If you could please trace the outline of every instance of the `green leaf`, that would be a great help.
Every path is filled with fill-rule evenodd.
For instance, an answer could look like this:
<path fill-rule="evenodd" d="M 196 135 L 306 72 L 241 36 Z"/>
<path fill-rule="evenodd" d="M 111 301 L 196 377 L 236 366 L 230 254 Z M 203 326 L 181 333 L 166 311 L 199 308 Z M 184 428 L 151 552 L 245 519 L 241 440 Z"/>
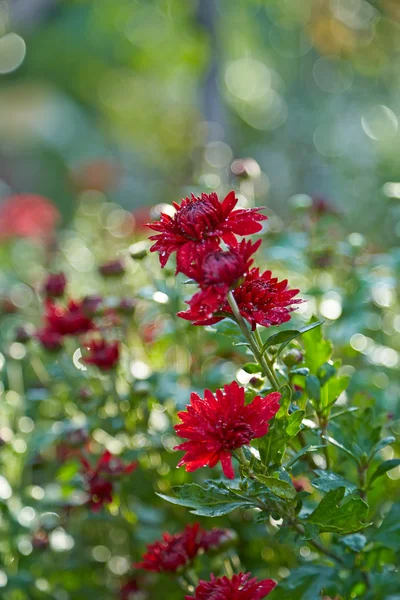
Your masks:
<path fill-rule="evenodd" d="M 307 522 L 317 524 L 321 531 L 343 534 L 347 534 L 354 533 L 370 525 L 370 523 L 365 522 L 368 511 L 368 505 L 360 498 L 352 498 L 343 504 L 341 502 L 345 494 L 345 487 L 340 487 L 330 491 L 321 501 L 312 514 L 308 517 Z"/>
<path fill-rule="evenodd" d="M 369 485 L 371 485 L 374 480 L 382 476 L 387 472 L 396 467 L 400 465 L 400 459 L 389 459 L 391 460 L 387 460 L 380 464 L 371 477 L 369 481 Z"/>
<path fill-rule="evenodd" d="M 367 542 L 367 538 L 362 534 L 356 533 L 344 537 L 340 540 L 345 546 L 349 548 L 355 552 L 359 552 L 363 550 Z"/>
<path fill-rule="evenodd" d="M 319 379 L 314 375 L 308 375 L 306 378 L 306 391 L 308 396 L 318 404 L 320 403 L 321 391 L 321 387 Z"/>
<path fill-rule="evenodd" d="M 325 447 L 325 445 L 309 445 L 304 447 L 292 457 L 286 465 L 286 470 L 289 470 L 300 458 L 308 453 L 316 452 L 317 451 Z"/>
<path fill-rule="evenodd" d="M 309 368 L 312 374 L 317 375 L 319 368 L 330 359 L 333 347 L 331 342 L 323 338 L 322 329 L 318 327 L 313 327 L 304 334 L 302 339 L 305 350 L 305 366 Z"/>
<path fill-rule="evenodd" d="M 262 372 L 261 366 L 256 363 L 247 363 L 241 367 L 246 373 L 253 374 Z"/>
<path fill-rule="evenodd" d="M 228 488 L 221 486 L 209 486 L 209 490 L 196 484 L 186 484 L 173 489 L 177 491 L 177 497 L 171 497 L 157 492 L 158 496 L 171 503 L 189 508 L 191 513 L 201 516 L 217 517 L 227 514 L 233 510 L 245 506 L 255 506 L 251 500 L 231 492 Z"/>
<path fill-rule="evenodd" d="M 395 438 L 393 436 L 389 436 L 380 440 L 374 445 L 369 453 L 369 454 L 368 458 L 371 459 L 377 453 L 385 447 L 395 442 Z"/>
<path fill-rule="evenodd" d="M 282 344 L 278 351 L 277 355 L 279 355 L 288 344 L 295 339 L 299 337 L 305 333 L 321 325 L 324 321 L 316 321 L 300 329 L 296 330 L 287 330 L 279 332 L 269 337 L 264 344 L 262 350 L 263 352 L 270 347 L 275 345 Z"/>
<path fill-rule="evenodd" d="M 293 500 L 296 496 L 296 491 L 294 487 L 290 484 L 285 481 L 272 477 L 265 476 L 260 474 L 256 475 L 257 480 L 267 487 L 269 491 L 270 491 L 280 498 L 286 500 Z"/>
<path fill-rule="evenodd" d="M 347 455 L 358 463 L 359 463 L 359 459 L 354 453 L 339 442 L 333 438 L 329 436 L 323 436 L 323 439 L 327 440 L 330 443 L 340 449 L 347 454 Z"/>
<path fill-rule="evenodd" d="M 332 363 L 326 362 L 318 369 L 318 377 L 320 381 L 321 386 L 322 386 L 330 380 L 336 373 L 336 369 Z"/>
<path fill-rule="evenodd" d="M 294 376 L 296 375 L 301 376 L 305 376 L 309 375 L 310 372 L 308 368 L 302 367 L 300 368 L 292 369 L 290 372 L 290 376 Z"/>
<path fill-rule="evenodd" d="M 343 487 L 345 488 L 346 492 L 353 493 L 357 489 L 356 485 L 350 482 L 341 476 L 329 471 L 317 469 L 315 473 L 319 476 L 311 482 L 312 486 L 321 491 L 326 492 Z"/>

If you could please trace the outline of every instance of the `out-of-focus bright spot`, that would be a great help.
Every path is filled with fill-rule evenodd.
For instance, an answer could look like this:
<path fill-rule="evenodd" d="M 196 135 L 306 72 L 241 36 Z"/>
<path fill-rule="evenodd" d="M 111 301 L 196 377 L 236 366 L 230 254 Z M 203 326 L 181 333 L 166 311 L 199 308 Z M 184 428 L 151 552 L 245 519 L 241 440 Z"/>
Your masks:
<path fill-rule="evenodd" d="M 136 379 L 143 380 L 148 378 L 151 374 L 151 369 L 149 365 L 141 361 L 135 361 L 131 363 L 130 370 L 132 374 Z"/>
<path fill-rule="evenodd" d="M 388 182 L 384 184 L 383 188 L 382 188 L 385 195 L 392 198 L 399 198 L 400 200 L 400 183 L 398 182 Z"/>
<path fill-rule="evenodd" d="M 0 355 L 0 371 L 2 370 L 5 364 L 5 358 L 3 354 L 1 352 Z"/>
<path fill-rule="evenodd" d="M 19 512 L 18 519 L 19 523 L 23 526 L 29 526 L 35 518 L 36 514 L 35 510 L 32 507 L 26 506 Z"/>
<path fill-rule="evenodd" d="M 45 494 L 43 488 L 42 488 L 39 486 L 33 486 L 30 491 L 31 496 L 36 500 L 40 500 L 43 499 Z"/>
<path fill-rule="evenodd" d="M 154 432 L 158 432 L 160 433 L 164 432 L 168 429 L 169 425 L 169 420 L 167 416 L 163 413 L 157 410 L 152 410 L 150 414 L 149 421 L 149 429 Z"/>
<path fill-rule="evenodd" d="M 22 308 L 29 305 L 29 304 L 33 299 L 34 295 L 32 289 L 28 285 L 24 284 L 19 284 L 14 286 L 13 286 L 10 292 L 10 299 L 17 307 Z"/>
<path fill-rule="evenodd" d="M 162 292 L 158 291 L 156 291 L 153 295 L 152 297 L 154 301 L 159 303 L 162 304 L 167 304 L 169 300 L 168 295 Z"/>
<path fill-rule="evenodd" d="M 9 351 L 11 358 L 15 359 L 16 360 L 20 360 L 25 357 L 26 353 L 26 349 L 24 345 L 18 342 L 15 342 L 10 345 Z"/>
<path fill-rule="evenodd" d="M 111 552 L 108 547 L 102 546 L 97 546 L 92 549 L 92 555 L 94 559 L 98 562 L 107 562 L 111 557 Z"/>
<path fill-rule="evenodd" d="M 7 585 L 8 579 L 6 574 L 4 571 L 0 570 L 0 587 L 4 587 Z"/>
<path fill-rule="evenodd" d="M 317 303 L 316 305 L 315 299 L 310 296 L 306 298 L 305 298 L 303 294 L 303 299 L 307 301 L 299 305 L 296 309 L 296 314 L 298 314 L 305 318 L 306 320 L 311 319 L 317 308 Z"/>
<path fill-rule="evenodd" d="M 328 319 L 332 320 L 336 320 L 341 316 L 342 312 L 342 308 L 341 301 L 337 298 L 329 297 L 323 299 L 320 305 L 320 311 L 323 316 Z"/>
<path fill-rule="evenodd" d="M 359 247 L 363 246 L 365 242 L 365 237 L 361 234 L 356 232 L 352 232 L 354 233 L 349 234 L 348 239 L 350 244 L 354 247 Z"/>
<path fill-rule="evenodd" d="M 350 339 L 350 343 L 351 347 L 357 351 L 362 352 L 367 346 L 367 339 L 364 335 L 360 333 L 355 333 L 357 334 L 352 335 Z"/>
<path fill-rule="evenodd" d="M 242 369 L 239 369 L 236 373 L 236 378 L 240 384 L 247 385 L 254 375 L 248 373 Z"/>
<path fill-rule="evenodd" d="M 50 583 L 46 580 L 43 578 L 39 578 L 35 581 L 35 585 L 37 589 L 43 592 L 49 592 L 51 588 Z"/>
<path fill-rule="evenodd" d="M 13 439 L 14 435 L 12 430 L 10 428 L 6 427 L 2 427 L 1 429 L 0 427 L 0 436 L 5 442 L 9 442 Z"/>
<path fill-rule="evenodd" d="M 31 542 L 27 539 L 23 539 L 18 542 L 18 549 L 21 554 L 25 556 L 27 556 L 31 553 L 33 548 Z"/>
<path fill-rule="evenodd" d="M 363 29 L 380 15 L 378 12 L 370 3 L 363 0 L 331 0 L 330 4 L 332 12 L 336 18 L 343 22 L 346 25 L 354 29 Z"/>
<path fill-rule="evenodd" d="M 130 561 L 126 557 L 114 556 L 109 561 L 107 565 L 110 571 L 117 575 L 123 575 L 128 572 L 131 567 Z"/>
<path fill-rule="evenodd" d="M 1 474 L 0 476 L 0 498 L 3 500 L 7 500 L 11 497 L 12 493 L 12 489 L 10 485 L 6 479 Z"/>
<path fill-rule="evenodd" d="M 335 57 L 322 57 L 316 61 L 313 70 L 313 76 L 318 86 L 324 91 L 331 93 L 342 93 L 351 87 L 354 78 L 352 66 L 349 63 Z"/>
<path fill-rule="evenodd" d="M 75 544 L 74 539 L 61 528 L 57 528 L 50 534 L 49 539 L 51 548 L 56 552 L 60 552 L 70 550 L 74 547 Z"/>
<path fill-rule="evenodd" d="M 398 118 L 392 110 L 386 106 L 382 105 L 377 105 L 369 108 L 363 115 L 361 119 L 361 124 L 363 129 L 367 136 L 374 140 L 381 141 L 394 137 L 398 129 Z"/>
<path fill-rule="evenodd" d="M 208 188 L 211 189 L 215 190 L 217 188 L 221 185 L 221 178 L 215 173 L 203 173 L 199 178 L 199 184 Z"/>
<path fill-rule="evenodd" d="M 251 104 L 247 104 L 237 107 L 237 110 L 242 119 L 254 128 L 259 130 L 266 131 L 273 130 L 279 127 L 286 121 L 288 114 L 288 108 L 286 103 L 282 96 L 273 90 L 272 89 L 268 97 L 268 102 L 262 102 Z"/>
<path fill-rule="evenodd" d="M 34 421 L 30 418 L 26 416 L 23 417 L 22 416 L 18 423 L 19 430 L 23 433 L 28 433 L 32 432 L 35 426 Z"/>
<path fill-rule="evenodd" d="M 309 195 L 303 194 L 299 194 L 292 196 L 289 200 L 289 204 L 294 208 L 295 208 L 303 209 L 311 207 L 312 203 L 312 199 Z"/>
<path fill-rule="evenodd" d="M 398 332 L 400 332 L 400 314 L 398 314 L 394 316 L 393 321 L 393 328 Z M 0 429 L 0 433 L 1 435 L 1 431 Z"/>
<path fill-rule="evenodd" d="M 21 439 L 15 439 L 12 443 L 13 448 L 17 454 L 23 454 L 27 449 L 27 445 L 25 441 Z"/>
<path fill-rule="evenodd" d="M 397 466 L 386 473 L 388 477 L 392 480 L 396 480 L 395 481 L 400 479 L 400 466 Z"/>
<path fill-rule="evenodd" d="M 22 37 L 14 33 L 8 33 L 0 39 L 0 74 L 7 74 L 17 69 L 22 63 L 25 57 L 26 51 L 26 44 Z"/>
<path fill-rule="evenodd" d="M 112 454 L 119 454 L 123 451 L 124 446 L 122 442 L 116 439 L 111 439 L 107 442 L 106 446 L 108 451 L 109 450 Z"/>
<path fill-rule="evenodd" d="M 225 80 L 229 90 L 236 97 L 247 102 L 251 102 L 257 99 L 264 97 L 268 92 L 271 86 L 271 75 L 267 66 L 256 60 L 248 58 L 237 60 L 228 64 L 225 75 Z"/>
<path fill-rule="evenodd" d="M 371 289 L 372 297 L 375 303 L 376 304 L 381 307 L 389 307 L 393 305 L 395 301 L 395 292 L 391 287 L 386 284 L 378 284 Z"/>
<path fill-rule="evenodd" d="M 87 370 L 86 366 L 80 362 L 80 360 L 82 357 L 82 353 L 80 348 L 79 348 L 74 352 L 73 357 L 73 363 L 76 368 L 80 370 L 85 371 Z"/>
<path fill-rule="evenodd" d="M 290 570 L 286 567 L 280 567 L 278 570 L 278 574 L 281 578 L 285 578 L 289 577 L 290 573 Z"/>
<path fill-rule="evenodd" d="M 173 205 L 172 205 L 165 203 L 160 203 L 155 206 L 152 210 L 152 214 L 154 215 L 158 215 L 158 216 L 162 213 L 164 213 L 172 217 L 173 217 L 176 211 L 176 210 Z"/>
<path fill-rule="evenodd" d="M 310 557 L 309 556 L 311 552 L 308 546 L 304 546 L 300 548 L 300 555 L 304 558 Z"/>
<path fill-rule="evenodd" d="M 372 378 L 372 383 L 377 387 L 380 389 L 386 389 L 389 383 L 389 379 L 388 376 L 384 373 L 383 372 L 379 372 L 379 373 L 374 374 Z"/>
<path fill-rule="evenodd" d="M 226 144 L 222 142 L 218 141 L 214 141 L 207 145 L 204 155 L 207 162 L 212 166 L 216 168 L 224 168 L 232 161 L 233 155 L 231 148 Z"/>

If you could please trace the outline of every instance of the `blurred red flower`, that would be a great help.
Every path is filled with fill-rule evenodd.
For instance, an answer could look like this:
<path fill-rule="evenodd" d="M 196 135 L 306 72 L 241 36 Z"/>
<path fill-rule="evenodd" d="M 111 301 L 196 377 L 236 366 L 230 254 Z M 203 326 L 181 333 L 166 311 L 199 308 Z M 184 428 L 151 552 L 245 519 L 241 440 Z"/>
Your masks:
<path fill-rule="evenodd" d="M 46 198 L 39 195 L 29 194 L 17 194 L 8 197 L 0 205 L 0 239 L 4 239 L 12 237 L 49 237 L 54 230 L 60 217 L 60 213 L 54 204 Z"/>
<path fill-rule="evenodd" d="M 120 600 L 134 600 L 137 596 L 140 591 L 140 589 L 136 580 L 135 579 L 131 579 L 123 585 L 120 589 Z"/>
<path fill-rule="evenodd" d="M 113 369 L 118 362 L 119 358 L 119 341 L 108 343 L 105 339 L 91 340 L 87 345 L 89 352 L 88 354 L 82 357 L 82 361 L 87 364 L 95 365 L 102 370 L 105 371 Z"/>
<path fill-rule="evenodd" d="M 176 572 L 179 568 L 184 566 L 189 562 L 194 559 L 201 547 L 201 534 L 200 525 L 197 523 L 193 525 L 187 525 L 183 532 L 172 535 L 168 533 L 164 533 L 162 539 L 148 545 L 141 562 L 135 564 L 135 567 L 156 572 Z"/>
<path fill-rule="evenodd" d="M 173 217 L 161 212 L 161 220 L 147 226 L 158 233 L 149 237 L 155 242 L 150 250 L 159 252 L 161 267 L 165 266 L 171 254 L 177 250 L 177 267 L 176 272 L 184 271 L 186 254 L 205 240 L 211 238 L 217 241 L 223 240 L 226 244 L 236 246 L 236 234 L 241 236 L 255 233 L 261 230 L 260 222 L 268 218 L 257 213 L 264 207 L 233 210 L 237 203 L 235 192 L 231 191 L 221 203 L 216 193 L 207 194 L 203 193 L 199 198 L 192 194 L 191 198 L 184 199 L 180 205 L 173 203 L 176 211 Z"/>
<path fill-rule="evenodd" d="M 124 262 L 120 259 L 114 259 L 116 260 L 109 261 L 103 264 L 99 267 L 99 271 L 102 276 L 107 277 L 111 277 L 120 276 L 125 273 L 125 267 Z"/>
<path fill-rule="evenodd" d="M 274 325 L 279 325 L 290 320 L 290 312 L 296 309 L 296 305 L 304 301 L 293 297 L 300 291 L 296 289 L 289 289 L 287 280 L 280 281 L 276 278 L 272 278 L 272 271 L 266 271 L 260 275 L 259 268 L 252 268 L 243 281 L 234 291 L 233 294 L 241 314 L 250 324 L 254 331 L 257 324 L 267 327 Z M 181 318 L 192 321 L 194 325 L 210 325 L 218 322 L 223 319 L 224 315 L 220 316 L 211 314 L 207 303 L 197 301 L 196 296 L 188 302 L 191 309 L 177 313 Z M 228 302 L 218 311 L 225 313 L 233 314 Z"/>
<path fill-rule="evenodd" d="M 94 328 L 94 324 L 90 318 L 87 315 L 84 308 L 83 302 L 71 300 L 68 303 L 66 308 L 54 303 L 50 300 L 46 300 L 45 305 L 45 320 L 48 328 L 62 335 L 76 335 L 84 333 Z"/>
<path fill-rule="evenodd" d="M 256 396 L 250 404 L 245 405 L 245 389 L 241 387 L 235 381 L 216 391 L 215 395 L 209 390 L 205 390 L 203 401 L 194 391 L 190 396 L 191 405 L 187 405 L 187 410 L 177 413 L 182 422 L 174 427 L 176 432 L 180 437 L 190 440 L 175 447 L 176 450 L 184 450 L 186 453 L 177 466 L 185 465 L 186 471 L 191 472 L 205 466 L 214 467 L 220 460 L 225 476 L 230 479 L 235 478 L 232 462 L 232 451 L 248 444 L 253 439 L 261 437 L 267 434 L 269 427 L 269 422 L 279 409 L 280 393 L 274 392 L 263 398 Z"/>
<path fill-rule="evenodd" d="M 62 297 L 65 291 L 67 280 L 65 275 L 63 272 L 57 273 L 49 274 L 46 279 L 43 285 L 43 291 L 47 297 Z"/>
<path fill-rule="evenodd" d="M 212 573 L 209 582 L 204 581 L 200 581 L 194 593 L 194 596 L 185 596 L 185 600 L 261 600 L 267 596 L 276 586 L 276 582 L 270 579 L 262 580 L 258 581 L 256 578 L 252 578 L 250 573 L 240 573 L 229 579 L 225 576 L 217 579 Z"/>
<path fill-rule="evenodd" d="M 61 334 L 48 327 L 46 327 L 41 329 L 36 332 L 35 336 L 46 350 L 50 352 L 55 352 L 61 349 L 63 342 L 63 338 Z"/>
<path fill-rule="evenodd" d="M 125 465 L 119 457 L 112 455 L 109 451 L 105 451 L 99 458 L 96 466 L 92 468 L 88 460 L 83 456 L 79 457 L 83 466 L 83 474 L 88 492 L 90 497 L 89 502 L 91 509 L 95 512 L 99 511 L 103 505 L 112 502 L 113 487 L 113 483 L 109 476 L 119 476 L 131 473 L 137 468 L 137 461 Z"/>
<path fill-rule="evenodd" d="M 261 245 L 261 239 L 253 244 L 249 241 L 242 240 L 240 244 L 225 251 L 219 248 L 216 241 L 208 241 L 195 247 L 187 246 L 182 251 L 182 263 L 186 264 L 181 268 L 184 273 L 198 283 L 201 291 L 194 295 L 188 303 L 190 307 L 190 314 L 196 314 L 206 318 L 212 318 L 215 312 L 222 309 L 226 303 L 227 296 L 232 286 L 237 285 L 242 277 L 248 272 L 253 261 L 251 257 Z"/>

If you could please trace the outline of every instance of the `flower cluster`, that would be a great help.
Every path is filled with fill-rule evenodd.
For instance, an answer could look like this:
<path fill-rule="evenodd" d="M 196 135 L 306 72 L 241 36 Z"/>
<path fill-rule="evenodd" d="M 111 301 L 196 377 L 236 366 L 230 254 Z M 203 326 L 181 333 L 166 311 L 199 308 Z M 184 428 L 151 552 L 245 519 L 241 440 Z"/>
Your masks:
<path fill-rule="evenodd" d="M 239 243 L 237 237 L 259 232 L 262 227 L 261 222 L 267 218 L 258 212 L 264 207 L 234 210 L 238 200 L 232 190 L 221 203 L 215 193 L 187 198 L 179 205 L 174 202 L 175 213 L 173 217 L 162 212 L 160 221 L 147 225 L 158 234 L 149 236 L 155 243 L 150 250 L 159 252 L 161 266 L 164 267 L 172 253 L 176 251 L 176 272 L 182 272 L 198 284 L 200 290 L 187 303 L 190 309 L 177 313 L 182 318 L 190 321 L 195 325 L 212 325 L 233 313 L 227 296 L 231 290 L 242 317 L 248 321 L 253 329 L 259 324 L 264 327 L 282 324 L 290 319 L 290 314 L 302 300 L 294 299 L 299 290 L 289 289 L 287 281 L 278 281 L 268 270 L 261 274 L 258 268 L 251 268 L 254 254 L 259 248 L 261 241 L 254 243 L 244 240 Z"/>
<path fill-rule="evenodd" d="M 252 578 L 250 573 L 239 573 L 230 579 L 226 576 L 217 578 L 212 574 L 209 582 L 201 581 L 194 592 L 195 596 L 186 596 L 184 600 L 261 600 L 267 596 L 276 586 L 276 582 L 271 579 L 262 580 L 258 581 L 256 578 Z"/>
<path fill-rule="evenodd" d="M 120 355 L 120 342 L 113 340 L 109 341 L 104 338 L 101 331 L 120 324 L 120 315 L 131 315 L 135 308 L 135 302 L 129 298 L 124 298 L 114 307 L 108 307 L 104 305 L 103 297 L 98 295 L 87 296 L 81 300 L 69 299 L 63 300 L 68 280 L 63 272 L 48 275 L 41 288 L 44 295 L 44 325 L 35 332 L 35 337 L 48 352 L 57 352 L 62 349 L 65 337 L 76 337 L 82 340 L 82 346 L 86 349 L 82 358 L 83 363 L 96 366 L 103 371 L 108 371 L 112 369 L 118 364 Z M 25 341 L 29 341 L 30 335 L 23 336 Z M 25 332 L 19 331 L 20 336 Z M 89 334 L 91 338 L 85 340 Z"/>
<path fill-rule="evenodd" d="M 99 511 L 103 505 L 111 503 L 113 499 L 113 493 L 114 487 L 112 479 L 118 477 L 132 473 L 137 468 L 137 462 L 135 461 L 125 465 L 119 457 L 112 455 L 109 451 L 105 451 L 99 458 L 95 467 L 91 467 L 89 461 L 83 456 L 79 457 L 83 466 L 82 472 L 89 498 L 88 503 L 91 509 L 95 512 Z"/>
<path fill-rule="evenodd" d="M 141 562 L 137 563 L 135 567 L 154 572 L 176 572 L 188 566 L 201 551 L 207 552 L 225 546 L 234 539 L 234 534 L 229 530 L 215 528 L 211 530 L 203 530 L 198 523 L 191 525 L 187 525 L 182 532 L 172 535 L 168 533 L 164 533 L 162 539 L 148 545 Z"/>
<path fill-rule="evenodd" d="M 262 437 L 268 433 L 269 423 L 279 409 L 280 393 L 274 392 L 263 398 L 256 396 L 250 404 L 245 405 L 245 389 L 234 382 L 224 386 L 223 390 L 218 389 L 214 395 L 210 390 L 205 390 L 203 400 L 194 391 L 190 398 L 191 403 L 186 410 L 178 413 L 181 423 L 175 426 L 176 433 L 181 437 L 190 440 L 179 445 L 175 449 L 187 452 L 177 466 L 185 465 L 188 472 L 194 471 L 204 466 L 213 467 L 220 461 L 225 476 L 230 479 L 235 478 L 232 462 L 232 452 L 248 444 L 253 439 Z"/>

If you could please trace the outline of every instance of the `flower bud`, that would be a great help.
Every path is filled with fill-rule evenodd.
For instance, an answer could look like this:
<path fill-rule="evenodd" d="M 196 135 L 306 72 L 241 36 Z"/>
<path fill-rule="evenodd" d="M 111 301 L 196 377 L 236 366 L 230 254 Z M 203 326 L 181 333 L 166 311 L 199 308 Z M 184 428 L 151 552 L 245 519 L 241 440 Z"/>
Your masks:
<path fill-rule="evenodd" d="M 283 360 L 284 363 L 289 367 L 295 366 L 303 361 L 303 355 L 301 351 L 297 349 L 292 349 L 284 355 Z"/>

